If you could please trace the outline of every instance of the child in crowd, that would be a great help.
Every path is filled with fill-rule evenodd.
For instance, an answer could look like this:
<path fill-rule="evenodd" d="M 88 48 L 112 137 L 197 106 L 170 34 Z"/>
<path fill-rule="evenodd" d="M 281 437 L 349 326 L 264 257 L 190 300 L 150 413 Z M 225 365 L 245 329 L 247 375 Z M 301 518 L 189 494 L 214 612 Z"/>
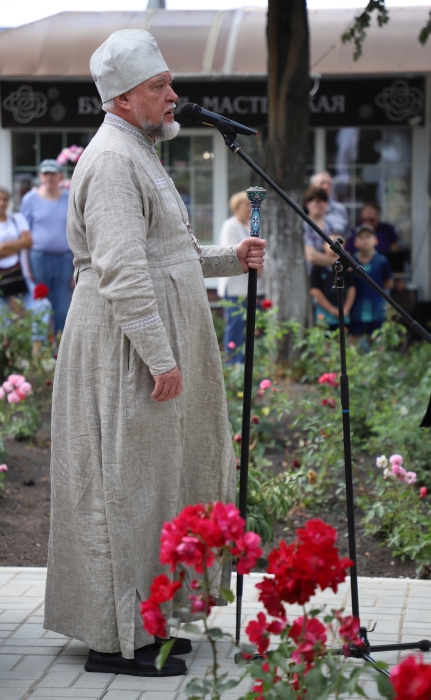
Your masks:
<path fill-rule="evenodd" d="M 356 277 L 356 296 L 351 315 L 351 332 L 353 336 L 371 335 L 374 331 L 380 328 L 386 317 L 386 302 L 362 277 Z M 393 287 L 393 275 L 388 259 L 376 251 L 377 239 L 374 228 L 366 224 L 360 224 L 354 231 L 354 243 L 356 250 L 354 257 L 372 279 L 387 291 Z"/>
<path fill-rule="evenodd" d="M 317 265 L 313 265 L 311 269 L 310 285 L 311 283 L 310 293 L 316 303 L 315 311 L 317 320 L 324 322 L 332 330 L 338 329 L 338 311 L 337 290 L 333 289 L 335 276 L 331 266 L 324 267 Z M 349 314 L 355 298 L 356 293 L 354 275 L 350 269 L 344 272 L 344 317 L 345 325 L 348 326 L 350 321 Z M 337 255 L 332 252 L 328 243 L 325 242 L 321 253 L 333 255 L 333 261 L 337 260 Z M 338 237 L 338 233 L 330 234 L 331 239 L 335 241 Z"/>

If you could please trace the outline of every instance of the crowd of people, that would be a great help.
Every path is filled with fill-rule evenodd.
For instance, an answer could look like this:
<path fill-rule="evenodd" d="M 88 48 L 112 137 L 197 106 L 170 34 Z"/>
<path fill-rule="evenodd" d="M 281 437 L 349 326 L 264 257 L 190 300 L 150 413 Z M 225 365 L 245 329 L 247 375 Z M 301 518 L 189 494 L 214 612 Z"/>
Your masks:
<path fill-rule="evenodd" d="M 345 250 L 356 259 L 372 279 L 387 291 L 393 287 L 393 275 L 389 261 L 385 254 L 398 251 L 398 237 L 393 225 L 380 221 L 380 208 L 376 202 L 365 203 L 360 211 L 358 227 L 350 228 L 350 216 L 345 206 L 332 198 L 333 184 L 331 176 L 327 171 L 312 176 L 304 197 L 304 209 L 312 220 L 334 241 L 339 237 L 343 237 Z M 338 258 L 311 225 L 303 221 L 304 255 L 308 274 L 315 320 L 326 325 L 333 331 L 338 325 L 337 293 L 333 288 L 334 280 L 333 263 Z M 380 328 L 386 316 L 386 302 L 366 281 L 348 270 L 345 275 L 344 311 L 345 323 L 353 339 L 364 338 L 363 346 L 367 348 L 367 340 L 374 330 Z M 219 279 L 218 294 L 227 304 L 225 308 L 225 327 L 223 345 L 228 357 L 228 361 L 243 362 L 243 350 L 245 323 L 244 309 L 247 292 L 247 278 Z M 224 222 L 220 235 L 220 245 L 235 245 L 250 233 L 250 205 L 245 191 L 232 195 L 229 204 L 233 216 Z M 259 305 L 265 297 L 265 282 L 262 273 L 258 279 L 257 298 Z"/>
<path fill-rule="evenodd" d="M 329 173 L 323 172 L 313 176 L 304 196 L 304 209 L 312 220 L 333 240 L 342 237 L 345 241 L 344 248 L 364 269 L 371 278 L 387 291 L 393 287 L 393 275 L 389 261 L 385 254 L 395 252 L 398 247 L 398 236 L 392 224 L 380 222 L 380 208 L 376 202 L 365 203 L 361 209 L 358 226 L 350 229 L 348 212 L 343 204 L 332 199 L 332 179 Z M 310 293 L 313 300 L 316 320 L 324 323 L 331 329 L 336 329 L 338 321 L 337 293 L 333 288 L 334 276 L 332 266 L 337 257 L 310 225 L 303 222 L 304 251 L 310 282 Z M 345 276 L 345 288 L 344 307 L 345 323 L 354 339 L 365 338 L 365 346 L 370 335 L 382 325 L 386 316 L 386 302 L 363 278 L 358 277 L 349 269 Z"/>
<path fill-rule="evenodd" d="M 45 318 L 49 318 L 50 333 L 54 336 L 63 330 L 71 298 L 73 283 L 73 255 L 68 244 L 66 229 L 68 202 L 68 190 L 62 187 L 63 167 L 57 160 L 48 159 L 41 162 L 39 169 L 39 186 L 30 191 L 23 197 L 19 214 L 7 215 L 11 195 L 6 188 L 0 187 L 0 306 L 13 305 L 17 295 L 21 295 L 25 309 L 39 310 L 41 298 L 45 300 Z M 304 196 L 304 208 L 310 218 L 334 240 L 341 235 L 345 241 L 345 250 L 352 255 L 378 284 L 389 291 L 394 283 L 391 268 L 385 253 L 393 253 L 398 247 L 397 233 L 392 225 L 381 221 L 379 205 L 374 202 L 365 203 L 360 212 L 360 224 L 351 230 L 346 206 L 332 198 L 333 182 L 328 172 L 314 174 Z M 303 222 L 304 251 L 315 318 L 333 330 L 337 325 L 338 315 L 336 292 L 333 288 L 333 276 L 332 266 L 336 257 L 329 247 L 308 223 Z M 345 278 L 345 323 L 354 338 L 368 336 L 383 323 L 386 313 L 385 302 L 365 281 L 348 271 Z M 230 361 L 244 362 L 243 349 L 245 331 L 245 309 L 247 292 L 247 276 L 219 279 L 217 294 L 226 301 L 223 345 Z M 249 235 L 251 207 L 246 192 L 238 192 L 231 197 L 229 204 L 232 216 L 224 222 L 220 234 L 220 246 L 235 246 Z M 257 285 L 257 300 L 259 306 L 265 296 L 265 279 L 261 273 Z"/>
<path fill-rule="evenodd" d="M 67 241 L 66 226 L 68 203 L 68 191 L 62 187 L 63 171 L 62 165 L 52 158 L 41 162 L 39 168 L 39 185 L 25 194 L 22 200 L 19 213 L 8 215 L 11 193 L 5 188 L 0 186 L 0 307 L 16 307 L 16 301 L 19 296 L 25 308 L 31 311 L 41 319 L 46 331 L 43 337 L 35 330 L 35 342 L 45 342 L 50 335 L 55 336 L 63 330 L 71 298 L 73 281 L 73 256 Z"/>

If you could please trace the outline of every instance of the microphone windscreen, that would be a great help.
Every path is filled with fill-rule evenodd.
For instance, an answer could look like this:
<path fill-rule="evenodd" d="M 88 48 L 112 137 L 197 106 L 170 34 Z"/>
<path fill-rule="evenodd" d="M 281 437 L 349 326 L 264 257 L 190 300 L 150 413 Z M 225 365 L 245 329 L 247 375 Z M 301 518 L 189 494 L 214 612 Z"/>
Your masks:
<path fill-rule="evenodd" d="M 201 109 L 200 106 L 194 103 L 187 103 L 182 109 L 182 115 L 191 121 L 196 121 L 198 115 Z"/>

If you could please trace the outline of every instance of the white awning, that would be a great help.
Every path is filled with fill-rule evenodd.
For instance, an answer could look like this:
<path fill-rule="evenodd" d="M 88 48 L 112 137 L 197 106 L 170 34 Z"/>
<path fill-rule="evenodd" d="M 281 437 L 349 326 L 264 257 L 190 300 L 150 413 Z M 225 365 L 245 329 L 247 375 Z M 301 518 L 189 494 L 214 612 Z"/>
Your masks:
<path fill-rule="evenodd" d="M 154 35 L 169 66 L 176 77 L 204 76 L 231 77 L 249 75 L 265 77 L 267 72 L 266 9 L 249 7 L 238 10 L 220 11 L 203 10 L 195 11 L 151 10 L 140 12 L 65 12 L 0 33 L 0 78 L 59 79 L 90 78 L 89 59 L 94 50 L 114 31 L 127 28 L 141 28 L 149 30 Z M 390 8 L 390 23 L 380 29 L 374 21 L 365 42 L 363 58 L 356 62 L 352 60 L 353 46 L 341 44 L 341 35 L 349 26 L 358 10 L 309 10 L 311 44 L 310 71 L 329 76 L 379 74 L 424 73 L 431 70 L 431 39 L 425 47 L 420 45 L 417 38 L 420 30 L 426 23 L 431 6 Z"/>

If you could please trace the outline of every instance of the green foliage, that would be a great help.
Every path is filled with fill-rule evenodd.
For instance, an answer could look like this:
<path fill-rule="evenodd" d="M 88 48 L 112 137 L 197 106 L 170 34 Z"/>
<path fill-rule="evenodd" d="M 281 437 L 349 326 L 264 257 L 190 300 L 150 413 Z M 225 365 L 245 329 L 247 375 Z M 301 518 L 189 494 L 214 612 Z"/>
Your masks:
<path fill-rule="evenodd" d="M 380 28 L 389 22 L 390 17 L 388 11 L 385 6 L 385 0 L 369 0 L 368 4 L 363 12 L 355 17 L 352 25 L 342 36 L 342 43 L 353 42 L 355 48 L 353 56 L 355 61 L 359 59 L 362 54 L 362 50 L 366 35 L 366 30 L 370 27 L 372 15 L 375 11 L 377 15 L 377 21 Z"/>
<path fill-rule="evenodd" d="M 273 540 L 273 521 L 286 519 L 291 508 L 299 503 L 301 490 L 300 483 L 304 473 L 284 471 L 278 475 L 271 471 L 272 463 L 268 453 L 281 448 L 274 436 L 278 423 L 292 411 L 292 401 L 285 393 L 279 390 L 276 381 L 271 380 L 271 386 L 265 389 L 260 389 L 260 383 L 274 374 L 273 356 L 279 338 L 289 331 L 288 327 L 278 323 L 272 311 L 267 312 L 257 311 L 255 349 L 252 398 L 252 419 L 250 429 L 250 445 L 247 518 L 247 528 L 256 532 L 261 536 L 265 543 Z M 224 362 L 224 376 L 230 424 L 237 461 L 239 467 L 241 445 L 243 388 L 244 376 L 243 365 Z"/>
<path fill-rule="evenodd" d="M 363 520 L 366 532 L 373 535 L 379 535 L 392 550 L 394 556 L 398 556 L 403 560 L 408 558 L 416 562 L 417 575 L 431 571 L 431 530 L 429 520 L 429 509 L 427 504 L 420 499 L 417 487 L 413 484 L 402 483 L 391 476 L 384 477 L 381 472 L 376 476 L 368 475 L 368 487 L 372 486 L 371 496 L 363 494 L 358 500 L 365 513 Z"/>
<path fill-rule="evenodd" d="M 431 33 L 431 11 L 429 14 L 429 18 L 426 24 L 421 30 L 418 37 L 419 42 L 423 45 L 425 45 Z"/>
<path fill-rule="evenodd" d="M 355 493 L 360 495 L 358 503 L 364 511 L 366 531 L 381 538 L 392 550 L 394 556 L 407 557 L 416 562 L 418 575 L 431 570 L 431 527 L 427 513 L 427 503 L 419 498 L 418 484 L 431 489 L 431 430 L 419 428 L 431 393 L 431 349 L 428 344 L 418 343 L 406 349 L 404 344 L 405 328 L 389 320 L 375 333 L 370 352 L 365 354 L 355 345 L 347 347 L 347 364 L 350 388 L 350 412 L 353 461 L 356 478 Z M 316 470 L 315 482 L 304 486 L 306 502 L 313 507 L 337 506 L 339 497 L 344 500 L 344 464 L 342 427 L 340 409 L 339 388 L 317 383 L 322 373 L 336 372 L 339 366 L 337 333 L 330 334 L 318 326 L 295 339 L 300 354 L 293 371 L 300 380 L 311 384 L 306 396 L 297 404 L 298 414 L 293 423 L 296 430 L 291 444 L 304 468 Z M 383 479 L 380 471 L 376 479 L 375 458 L 381 453 L 402 455 L 409 469 L 417 473 L 419 483 L 410 485 Z"/>
<path fill-rule="evenodd" d="M 356 62 L 362 56 L 364 43 L 366 38 L 366 31 L 370 25 L 373 12 L 377 13 L 377 21 L 380 28 L 389 22 L 390 16 L 388 11 L 385 6 L 385 0 L 370 0 L 363 12 L 355 17 L 353 23 L 341 37 L 342 43 L 354 42 L 354 52 L 353 57 Z M 418 39 L 421 45 L 425 45 L 431 33 L 431 13 L 430 11 L 428 20 L 419 32 Z"/>
<path fill-rule="evenodd" d="M 32 394 L 17 404 L 8 404 L 5 398 L 0 403 L 0 456 L 5 457 L 4 438 L 9 437 L 20 439 L 31 437 L 40 425 L 42 401 L 50 397 L 52 380 L 55 363 L 50 346 L 35 348 L 33 341 L 33 335 L 42 333 L 43 327 L 41 320 L 17 304 L 14 310 L 7 308 L 0 310 L 0 384 L 11 374 L 24 374 L 26 378 L 32 385 Z"/>
<path fill-rule="evenodd" d="M 292 509 L 303 503 L 314 510 L 344 508 L 345 494 L 343 436 L 339 387 L 319 383 L 318 378 L 325 373 L 340 374 L 338 332 L 330 332 L 321 324 L 304 331 L 297 322 L 277 323 L 274 311 L 257 313 L 248 492 L 247 527 L 261 535 L 264 542 L 272 542 L 274 521 L 286 521 Z M 431 347 L 425 343 L 418 343 L 406 348 L 404 327 L 389 319 L 373 336 L 370 352 L 364 353 L 359 346 L 347 343 L 347 365 L 349 378 L 351 435 L 356 497 L 364 512 L 366 532 L 377 536 L 392 549 L 393 555 L 415 560 L 419 575 L 431 569 L 431 526 L 427 517 L 427 501 L 419 498 L 418 486 L 426 486 L 431 493 L 431 430 L 419 428 L 431 393 Z M 237 460 L 239 465 L 242 426 L 243 366 L 225 364 L 224 369 L 229 416 Z M 292 378 L 304 386 L 294 402 L 287 392 L 281 391 L 273 359 L 279 338 L 289 333 L 297 358 L 289 370 Z M 382 454 L 402 453 L 409 470 L 417 472 L 417 485 L 383 481 L 380 471 L 376 479 L 375 457 Z M 300 467 L 294 470 L 287 467 L 277 475 L 272 465 L 273 455 L 287 446 Z M 271 379 L 271 386 L 263 391 L 258 387 L 263 379 Z"/>

